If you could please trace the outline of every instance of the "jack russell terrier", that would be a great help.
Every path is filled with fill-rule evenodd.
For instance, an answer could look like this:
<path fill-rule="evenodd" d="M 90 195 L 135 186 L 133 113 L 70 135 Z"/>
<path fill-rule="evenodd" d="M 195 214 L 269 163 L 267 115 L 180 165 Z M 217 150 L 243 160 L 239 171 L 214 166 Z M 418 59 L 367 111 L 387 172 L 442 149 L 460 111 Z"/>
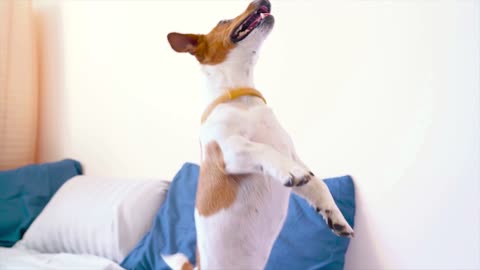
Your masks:
<path fill-rule="evenodd" d="M 251 3 L 245 11 L 234 19 L 220 21 L 207 35 L 193 34 L 169 33 L 167 38 L 174 51 L 191 53 L 199 62 L 206 80 L 207 107 L 201 119 L 200 141 L 202 153 L 195 211 L 195 220 L 197 235 L 197 269 L 211 270 L 242 269 L 264 269 L 273 245 L 283 225 L 287 215 L 289 196 L 292 191 L 307 200 L 324 219 L 335 234 L 345 237 L 353 237 L 354 233 L 335 203 L 326 184 L 315 176 L 301 160 L 295 151 L 291 138 L 279 123 L 260 92 L 254 88 L 253 71 L 261 44 L 273 28 L 275 18 L 270 14 L 271 6 L 268 0 L 258 0 Z M 193 269 L 185 255 L 179 253 L 172 255 L 162 255 L 166 263 L 174 269 Z"/>

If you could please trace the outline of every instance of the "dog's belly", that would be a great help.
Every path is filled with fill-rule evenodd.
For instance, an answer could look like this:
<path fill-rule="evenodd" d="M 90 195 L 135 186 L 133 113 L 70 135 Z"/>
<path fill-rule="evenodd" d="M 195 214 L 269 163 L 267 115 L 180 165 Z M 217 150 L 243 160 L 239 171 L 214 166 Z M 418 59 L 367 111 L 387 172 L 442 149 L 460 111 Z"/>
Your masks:
<path fill-rule="evenodd" d="M 201 269 L 264 269 L 273 245 L 284 223 L 287 213 L 290 190 L 282 186 L 276 181 L 269 179 L 263 179 L 264 175 L 250 175 L 241 180 L 236 200 L 229 208 L 207 217 L 200 216 L 196 209 L 195 214 L 197 237 L 197 243 L 200 255 Z"/>

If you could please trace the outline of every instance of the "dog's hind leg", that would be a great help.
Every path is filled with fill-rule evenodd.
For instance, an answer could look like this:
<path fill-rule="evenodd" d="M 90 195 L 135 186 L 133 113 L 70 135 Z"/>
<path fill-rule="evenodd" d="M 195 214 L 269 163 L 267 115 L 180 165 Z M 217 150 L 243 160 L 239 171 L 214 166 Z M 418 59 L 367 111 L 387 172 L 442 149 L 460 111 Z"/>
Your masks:
<path fill-rule="evenodd" d="M 354 237 L 354 231 L 345 219 L 343 215 L 337 206 L 326 184 L 320 179 L 314 176 L 306 185 L 293 187 L 293 192 L 307 200 L 323 217 L 332 231 L 339 236 L 350 237 Z M 294 159 L 306 168 L 306 167 L 301 160 L 295 156 Z"/>
<path fill-rule="evenodd" d="M 161 256 L 165 263 L 173 270 L 197 270 L 200 268 L 195 267 L 189 262 L 187 257 L 184 254 L 180 253 L 175 253 L 177 254 L 169 255 L 165 255 L 161 254 Z"/>

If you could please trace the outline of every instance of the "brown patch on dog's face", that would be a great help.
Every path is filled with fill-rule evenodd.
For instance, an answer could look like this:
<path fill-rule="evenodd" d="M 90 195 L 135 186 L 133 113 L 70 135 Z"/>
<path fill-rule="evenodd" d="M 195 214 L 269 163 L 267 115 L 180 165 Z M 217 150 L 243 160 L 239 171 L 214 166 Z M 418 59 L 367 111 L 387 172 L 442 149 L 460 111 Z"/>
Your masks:
<path fill-rule="evenodd" d="M 262 1 L 256 1 L 251 3 L 244 12 L 235 18 L 230 20 L 221 20 L 207 35 L 195 34 L 184 34 L 173 32 L 168 34 L 167 38 L 172 48 L 177 52 L 187 52 L 195 56 L 200 63 L 203 64 L 214 65 L 223 62 L 230 51 L 236 47 L 235 33 L 244 22 L 253 14 L 257 11 L 259 7 L 269 11 L 270 5 L 268 1 L 264 0 Z M 268 8 L 264 6 L 268 4 Z"/>
<path fill-rule="evenodd" d="M 227 208 L 233 204 L 236 198 L 238 187 L 237 179 L 225 173 L 225 165 L 222 152 L 220 147 L 216 141 L 211 141 L 205 148 L 205 159 L 201 164 L 198 187 L 197 190 L 196 207 L 198 212 L 201 216 L 209 216 L 214 214 L 223 209 Z"/>

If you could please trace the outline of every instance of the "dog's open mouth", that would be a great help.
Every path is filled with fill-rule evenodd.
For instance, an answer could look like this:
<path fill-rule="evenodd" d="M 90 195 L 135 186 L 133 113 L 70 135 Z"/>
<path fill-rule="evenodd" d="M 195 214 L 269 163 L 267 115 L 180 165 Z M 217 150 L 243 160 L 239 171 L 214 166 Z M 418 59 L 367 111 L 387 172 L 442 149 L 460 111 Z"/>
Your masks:
<path fill-rule="evenodd" d="M 236 27 L 232 33 L 231 38 L 234 43 L 238 42 L 242 40 L 248 36 L 255 28 L 259 26 L 264 19 L 269 16 L 270 16 L 270 8 L 267 6 L 263 5 L 255 11 L 250 14 L 242 23 Z"/>

